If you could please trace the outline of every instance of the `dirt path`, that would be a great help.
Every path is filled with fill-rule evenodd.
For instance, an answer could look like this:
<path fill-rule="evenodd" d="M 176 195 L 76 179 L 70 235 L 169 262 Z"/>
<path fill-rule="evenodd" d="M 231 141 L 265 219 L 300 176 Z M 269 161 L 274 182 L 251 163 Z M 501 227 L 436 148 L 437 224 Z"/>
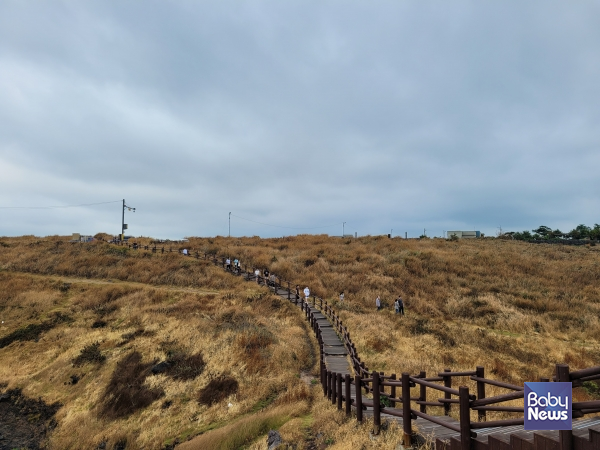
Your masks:
<path fill-rule="evenodd" d="M 168 285 L 156 285 L 138 282 L 124 281 L 116 279 L 94 279 L 65 276 L 51 275 L 34 274 L 27 272 L 22 272 L 12 271 L 7 273 L 30 276 L 29 277 L 41 279 L 48 279 L 69 284 L 81 284 L 104 285 L 119 285 L 148 289 L 148 288 L 165 290 L 175 292 L 196 293 L 202 295 L 217 294 L 219 290 L 202 289 L 187 287 L 180 287 Z"/>

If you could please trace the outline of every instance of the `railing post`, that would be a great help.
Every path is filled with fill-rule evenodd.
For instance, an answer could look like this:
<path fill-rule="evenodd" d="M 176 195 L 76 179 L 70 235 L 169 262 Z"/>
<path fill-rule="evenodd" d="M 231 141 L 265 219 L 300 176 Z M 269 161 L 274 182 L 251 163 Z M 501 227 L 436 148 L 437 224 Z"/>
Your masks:
<path fill-rule="evenodd" d="M 402 373 L 402 396 L 403 418 L 403 443 L 404 447 L 410 447 L 412 444 L 412 424 L 411 415 L 410 384 L 410 373 Z"/>
<path fill-rule="evenodd" d="M 363 420 L 362 401 L 362 393 L 361 380 L 361 376 L 357 374 L 355 377 L 355 399 L 357 415 L 357 421 L 361 424 Z"/>
<path fill-rule="evenodd" d="M 322 388 L 324 392 L 324 395 L 326 398 L 327 394 L 327 379 L 326 368 L 323 359 L 322 347 L 321 346 L 320 362 L 321 382 Z"/>
<path fill-rule="evenodd" d="M 427 402 L 427 394 L 426 390 L 428 388 L 424 385 L 420 385 L 419 400 L 423 402 Z M 427 412 L 427 405 L 422 404 L 421 406 L 420 404 L 420 412 L 425 413 Z M 419 378 L 426 378 L 426 371 L 421 371 L 419 374 Z"/>
<path fill-rule="evenodd" d="M 368 376 L 368 371 L 364 362 L 361 362 L 361 366 L 362 370 L 363 373 L 367 373 Z M 365 392 L 368 394 L 370 392 L 370 388 L 368 386 L 366 382 L 365 385 Z"/>
<path fill-rule="evenodd" d="M 450 376 L 443 376 L 444 380 L 444 386 L 450 388 L 451 388 L 452 384 L 452 381 Z M 451 403 L 444 403 L 444 415 L 448 416 L 450 412 L 451 407 Z M 449 393 L 444 393 L 444 398 L 447 399 L 451 399 L 451 394 Z M 452 369 L 446 368 L 445 367 L 444 372 L 450 372 L 451 370 Z"/>
<path fill-rule="evenodd" d="M 328 400 L 331 400 L 332 392 L 332 375 L 331 371 L 328 370 L 327 373 L 327 396 Z"/>
<path fill-rule="evenodd" d="M 559 433 L 559 446 L 560 450 L 573 450 L 573 445 L 572 430 L 560 430 Z M 570 375 L 569 366 L 566 364 L 556 364 L 556 382 L 570 382 Z"/>
<path fill-rule="evenodd" d="M 373 405 L 374 423 L 373 434 L 378 435 L 380 431 L 381 422 L 380 409 L 380 394 L 379 377 L 379 373 L 373 370 L 372 375 L 373 383 L 372 381 L 373 399 Z"/>
<path fill-rule="evenodd" d="M 390 390 L 390 395 L 392 398 L 396 398 L 396 386 L 392 386 Z M 393 382 L 397 381 L 396 380 L 396 374 L 392 374 L 390 377 L 390 381 Z M 391 407 L 394 408 L 396 407 L 396 401 L 392 400 L 391 401 Z"/>
<path fill-rule="evenodd" d="M 477 381 L 477 399 L 484 399 L 486 394 L 485 393 L 485 383 L 481 381 Z M 476 376 L 479 378 L 485 378 L 484 366 L 476 366 Z M 478 410 L 478 422 L 486 421 L 486 410 Z"/>
<path fill-rule="evenodd" d="M 327 388 L 325 385 L 325 374 L 323 371 L 323 355 L 321 355 L 321 361 L 319 361 L 319 370 L 321 378 L 321 389 L 323 389 L 323 393 L 326 397 L 327 395 Z"/>
<path fill-rule="evenodd" d="M 471 450 L 471 439 L 470 408 L 469 391 L 468 387 L 464 386 L 459 386 L 459 410 L 460 420 L 461 450 Z"/>
<path fill-rule="evenodd" d="M 342 386 L 342 377 L 341 373 L 337 373 L 337 409 L 340 410 L 342 409 L 342 399 L 343 395 Z"/>
<path fill-rule="evenodd" d="M 348 418 L 351 414 L 351 400 L 352 402 L 351 393 L 350 376 L 349 374 L 345 374 L 344 380 L 345 386 L 345 412 Z"/>
<path fill-rule="evenodd" d="M 290 301 L 291 297 L 291 288 L 289 280 L 287 283 L 288 297 L 288 301 Z"/>
<path fill-rule="evenodd" d="M 337 382 L 336 384 L 337 375 L 334 371 L 331 374 L 331 396 L 329 400 L 330 400 L 332 404 L 335 404 L 337 399 L 337 386 L 336 388 Z"/>

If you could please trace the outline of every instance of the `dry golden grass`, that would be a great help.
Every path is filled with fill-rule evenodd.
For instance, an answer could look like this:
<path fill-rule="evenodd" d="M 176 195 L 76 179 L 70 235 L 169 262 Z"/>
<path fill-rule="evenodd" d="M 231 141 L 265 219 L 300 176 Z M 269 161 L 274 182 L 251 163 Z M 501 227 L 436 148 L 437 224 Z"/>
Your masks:
<path fill-rule="evenodd" d="M 220 254 L 229 253 L 249 265 L 269 268 L 274 273 L 294 284 L 308 285 L 315 294 L 332 302 L 350 330 L 360 353 L 371 367 L 388 371 L 438 371 L 445 367 L 473 369 L 476 364 L 485 365 L 489 373 L 517 382 L 550 375 L 555 363 L 567 362 L 575 369 L 597 364 L 600 360 L 600 249 L 596 247 L 578 247 L 539 245 L 504 240 L 461 240 L 453 242 L 440 239 L 408 240 L 371 237 L 344 240 L 325 236 L 299 236 L 265 240 L 229 238 L 191 239 L 191 244 L 198 249 L 217 248 Z M 400 293 L 405 300 L 407 317 L 394 317 L 392 305 L 394 300 Z M 379 294 L 387 308 L 380 312 L 375 312 L 375 298 Z M 338 293 L 343 290 L 347 300 L 344 305 L 337 305 Z"/>
<path fill-rule="evenodd" d="M 555 363 L 567 363 L 574 370 L 600 364 L 600 248 L 592 246 L 582 247 L 535 245 L 522 242 L 495 240 L 470 240 L 448 241 L 440 239 L 408 240 L 371 237 L 344 239 L 321 236 L 300 236 L 267 240 L 223 238 L 190 240 L 196 248 L 218 250 L 218 254 L 229 254 L 252 266 L 265 267 L 293 285 L 308 285 L 313 293 L 329 301 L 348 327 L 361 357 L 371 369 L 399 374 L 405 371 L 415 375 L 424 369 L 430 376 L 447 368 L 458 371 L 473 370 L 478 365 L 484 365 L 487 377 L 517 383 L 553 376 Z M 405 299 L 406 318 L 393 314 L 393 301 L 399 294 Z M 591 394 L 582 389 L 575 389 L 575 397 L 580 400 L 588 399 Z M 383 299 L 384 311 L 375 312 L 375 299 L 378 294 Z M 489 386 L 488 395 L 502 394 L 507 391 Z M 343 289 L 346 299 L 343 305 L 338 304 L 338 295 Z M 470 384 L 468 379 L 455 379 L 454 384 Z M 490 414 L 497 418 L 509 417 L 505 414 Z M 431 392 L 431 401 L 437 397 Z"/>
<path fill-rule="evenodd" d="M 101 243 L 67 244 L 68 238 L 0 238 L 0 314 L 5 323 L 0 328 L 0 340 L 32 324 L 45 324 L 38 341 L 20 340 L 0 349 L 0 382 L 23 388 L 26 395 L 66 405 L 57 413 L 58 427 L 51 435 L 52 448 L 91 448 L 104 439 L 110 445 L 126 438 L 129 448 L 153 448 L 215 428 L 201 438 L 230 449 L 242 442 L 255 449 L 263 448 L 267 424 L 279 425 L 285 441 L 303 449 L 308 439 L 337 448 L 395 448 L 402 434 L 393 425 L 374 441 L 369 438 L 370 423 L 361 426 L 337 413 L 316 388 L 300 383 L 296 375 L 311 368 L 315 353 L 305 324 L 292 306 L 268 294 L 264 289 L 229 275 L 206 262 L 171 253 L 136 251 Z M 600 255 L 598 247 L 565 247 L 496 240 L 461 241 L 388 239 L 384 237 L 342 239 L 323 236 L 299 236 L 279 239 L 239 238 L 192 238 L 186 247 L 196 251 L 240 258 L 243 266 L 266 268 L 291 284 L 309 285 L 312 292 L 332 303 L 351 333 L 362 359 L 370 368 L 396 374 L 426 370 L 429 376 L 444 369 L 471 370 L 482 364 L 488 377 L 516 383 L 551 376 L 555 363 L 567 362 L 573 370 L 600 364 Z M 167 360 L 169 349 L 184 356 L 201 355 L 207 367 L 193 380 L 176 379 L 167 373 L 145 376 L 142 386 L 162 392 L 161 398 L 125 417 L 111 420 L 100 414 L 108 385 L 118 363 L 136 350 L 142 355 L 141 364 Z M 237 392 L 208 407 L 197 403 L 202 389 L 221 377 L 231 377 L 239 383 Z M 94 343 L 107 360 L 73 367 L 73 361 Z M 392 302 L 399 293 L 404 297 L 407 317 L 393 315 Z M 574 396 L 583 401 L 593 395 L 579 388 Z M 383 298 L 384 311 L 375 312 L 375 296 Z M 343 306 L 336 303 L 341 290 L 347 298 Z M 505 392 L 488 386 L 488 396 Z M 77 384 L 68 384 L 74 374 L 82 377 Z M 469 384 L 467 379 L 456 379 L 455 384 Z M 239 433 L 230 433 L 241 423 Z"/>
<path fill-rule="evenodd" d="M 128 448 L 160 449 L 176 439 L 184 440 L 205 430 L 226 424 L 274 400 L 284 402 L 291 394 L 297 403 L 305 400 L 297 391 L 299 373 L 312 366 L 314 350 L 301 316 L 288 304 L 271 295 L 263 288 L 231 276 L 209 263 L 176 255 L 126 256 L 121 263 L 105 262 L 103 254 L 112 247 L 97 243 L 89 247 L 64 245 L 56 252 L 56 243 L 45 241 L 29 246 L 27 242 L 9 239 L 10 247 L 3 247 L 0 256 L 0 316 L 4 322 L 0 327 L 0 338 L 13 337 L 0 351 L 0 379 L 8 388 L 21 387 L 26 396 L 64 404 L 56 416 L 58 425 L 50 437 L 49 448 L 64 449 L 94 448 L 102 441 L 110 448 L 117 442 L 125 440 Z M 199 403 L 200 393 L 211 381 L 225 376 L 235 379 L 239 386 L 208 405 Z M 161 360 L 172 363 L 170 370 L 154 375 L 149 369 Z M 114 276 L 123 273 L 120 266 L 148 269 L 133 276 Z M 35 324 L 49 324 L 34 336 L 21 331 Z M 66 263 L 74 253 L 80 255 L 71 266 Z M 79 278 L 90 270 L 95 278 Z M 157 281 L 169 279 L 172 284 L 162 285 Z M 152 280 L 153 286 L 143 284 Z"/>

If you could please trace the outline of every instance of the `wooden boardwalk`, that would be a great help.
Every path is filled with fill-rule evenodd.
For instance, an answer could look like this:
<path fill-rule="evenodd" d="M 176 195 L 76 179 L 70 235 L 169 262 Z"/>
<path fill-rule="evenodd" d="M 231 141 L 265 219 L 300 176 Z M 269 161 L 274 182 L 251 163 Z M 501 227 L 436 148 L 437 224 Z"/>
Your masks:
<path fill-rule="evenodd" d="M 469 450 L 600 450 L 600 417 L 591 417 L 573 421 L 572 430 L 572 444 L 560 443 L 559 431 L 528 431 L 521 425 L 477 429 L 476 436 L 468 445 Z M 294 303 L 308 315 L 306 309 L 310 311 L 321 335 L 323 360 L 326 370 L 337 374 L 353 376 L 354 372 L 348 356 L 348 351 L 329 319 L 314 305 L 305 304 L 303 300 L 295 301 L 295 295 L 280 287 L 273 287 L 274 292 L 281 297 Z M 421 417 L 413 421 L 416 434 L 412 444 L 428 442 L 437 450 L 466 450 L 460 439 L 460 433 L 444 426 Z M 403 411 L 399 409 L 392 409 L 388 407 L 381 411 L 381 419 L 397 422 L 402 427 L 402 418 L 384 412 Z M 461 427 L 457 420 L 448 416 L 436 416 L 435 419 L 456 428 Z M 368 417 L 373 415 L 373 408 L 369 406 L 364 409 L 363 415 Z M 350 397 L 356 399 L 355 385 L 351 384 Z M 253 274 L 242 273 L 249 280 L 255 279 Z"/>
<path fill-rule="evenodd" d="M 343 377 L 347 374 L 353 377 L 354 373 L 350 362 L 347 356 L 348 353 L 341 339 L 334 329 L 332 324 L 320 310 L 314 306 L 309 306 L 309 310 L 313 313 L 313 317 L 317 320 L 317 324 L 320 330 L 323 343 L 323 357 L 326 369 L 332 372 L 339 373 Z M 453 437 L 459 437 L 459 433 L 447 428 L 424 419 L 419 419 L 415 425 L 418 433 L 417 440 L 423 441 L 434 442 L 438 439 L 448 440 Z M 381 412 L 382 420 L 395 421 L 402 428 L 402 418 Z M 276 289 L 275 293 L 285 299 L 288 300 L 288 291 L 284 289 Z M 450 417 L 445 416 L 441 418 L 444 422 L 458 426 L 458 421 Z M 374 413 L 372 407 L 365 407 L 364 416 L 369 417 Z M 351 398 L 356 399 L 355 386 L 351 385 Z M 301 299 L 297 304 L 300 309 L 303 303 Z"/>

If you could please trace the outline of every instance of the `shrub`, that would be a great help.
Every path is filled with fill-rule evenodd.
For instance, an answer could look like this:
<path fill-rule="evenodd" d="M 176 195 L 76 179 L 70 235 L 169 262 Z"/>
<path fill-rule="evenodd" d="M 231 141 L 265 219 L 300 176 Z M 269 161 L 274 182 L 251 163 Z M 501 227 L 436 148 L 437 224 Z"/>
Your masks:
<path fill-rule="evenodd" d="M 201 390 L 198 399 L 199 404 L 210 406 L 223 400 L 230 395 L 237 393 L 239 387 L 237 380 L 229 376 L 223 376 L 216 379 L 211 380 L 207 386 Z"/>
<path fill-rule="evenodd" d="M 73 321 L 70 317 L 57 312 L 51 319 L 38 324 L 30 324 L 24 327 L 18 329 L 6 336 L 0 339 L 0 348 L 4 348 L 14 342 L 19 341 L 37 341 L 42 333 L 50 330 L 61 323 Z"/>
<path fill-rule="evenodd" d="M 202 353 L 198 353 L 190 355 L 174 341 L 162 341 L 160 349 L 166 354 L 166 361 L 160 365 L 164 366 L 162 372 L 176 380 L 191 380 L 202 374 L 206 366 Z"/>
<path fill-rule="evenodd" d="M 98 341 L 94 343 L 86 346 L 82 349 L 77 357 L 72 360 L 72 362 L 75 367 L 79 367 L 87 363 L 103 363 L 107 358 L 100 352 L 99 347 L 100 345 Z"/>
<path fill-rule="evenodd" d="M 142 363 L 142 357 L 139 352 L 134 351 L 123 358 L 117 365 L 114 371 L 111 379 L 104 392 L 104 400 L 100 409 L 100 414 L 110 419 L 125 417 L 140 409 L 147 407 L 153 402 L 164 395 L 163 389 L 151 389 L 144 385 L 144 381 L 150 372 L 151 363 Z"/>
<path fill-rule="evenodd" d="M 201 353 L 191 355 L 187 355 L 181 352 L 182 353 L 176 353 L 167 360 L 169 366 L 166 371 L 166 374 L 177 380 L 191 380 L 202 374 L 206 366 L 206 364 Z"/>

